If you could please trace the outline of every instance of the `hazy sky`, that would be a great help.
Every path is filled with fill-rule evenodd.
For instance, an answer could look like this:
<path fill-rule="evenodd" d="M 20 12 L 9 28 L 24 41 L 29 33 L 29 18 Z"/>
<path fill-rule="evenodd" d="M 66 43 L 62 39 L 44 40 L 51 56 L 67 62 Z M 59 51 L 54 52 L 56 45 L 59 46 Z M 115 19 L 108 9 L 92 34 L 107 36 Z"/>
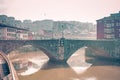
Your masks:
<path fill-rule="evenodd" d="M 120 10 L 120 0 L 0 0 L 0 14 L 5 14 L 9 16 L 13 16 L 17 19 L 23 20 L 25 19 L 38 20 L 49 19 L 58 20 L 62 20 L 71 21 L 72 20 L 84 22 L 94 22 L 94 24 L 96 20 L 102 18 L 106 16 L 108 16 L 112 13 L 118 13 Z"/>

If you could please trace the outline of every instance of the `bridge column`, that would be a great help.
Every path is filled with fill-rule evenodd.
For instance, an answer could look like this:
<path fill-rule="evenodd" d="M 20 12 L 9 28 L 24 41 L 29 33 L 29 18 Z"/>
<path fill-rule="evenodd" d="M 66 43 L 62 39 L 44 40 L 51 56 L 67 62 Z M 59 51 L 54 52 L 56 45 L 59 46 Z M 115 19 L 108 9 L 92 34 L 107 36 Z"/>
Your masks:
<path fill-rule="evenodd" d="M 60 60 L 64 60 L 64 39 L 62 37 L 59 41 L 58 48 L 58 55 Z"/>

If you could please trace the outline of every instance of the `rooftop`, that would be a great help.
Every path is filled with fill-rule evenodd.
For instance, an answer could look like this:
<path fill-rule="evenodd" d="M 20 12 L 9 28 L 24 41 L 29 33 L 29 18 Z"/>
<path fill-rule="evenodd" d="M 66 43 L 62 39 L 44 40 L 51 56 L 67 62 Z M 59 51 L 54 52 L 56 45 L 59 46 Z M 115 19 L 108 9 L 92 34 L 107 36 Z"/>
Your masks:
<path fill-rule="evenodd" d="M 0 28 L 4 28 L 5 27 L 17 29 L 21 30 L 30 31 L 28 29 L 20 28 L 7 25 L 3 24 L 0 23 Z"/>
<path fill-rule="evenodd" d="M 105 17 L 97 20 L 97 21 L 104 20 L 111 20 L 116 19 L 116 18 L 120 20 L 120 10 L 119 13 L 114 13 L 110 14 L 110 16 Z"/>

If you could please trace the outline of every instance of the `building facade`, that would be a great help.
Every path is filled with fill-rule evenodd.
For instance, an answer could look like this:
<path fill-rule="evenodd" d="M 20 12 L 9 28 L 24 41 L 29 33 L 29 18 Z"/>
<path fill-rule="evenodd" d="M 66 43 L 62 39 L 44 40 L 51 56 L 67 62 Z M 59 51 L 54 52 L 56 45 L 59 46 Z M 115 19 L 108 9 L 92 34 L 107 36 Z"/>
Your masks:
<path fill-rule="evenodd" d="M 110 16 L 102 18 L 102 19 L 97 20 L 97 39 L 120 39 L 120 10 L 119 13 L 111 14 Z"/>
<path fill-rule="evenodd" d="M 27 40 L 28 38 L 28 30 L 26 29 L 19 28 L 5 25 L 4 24 L 0 24 L 0 40 Z"/>

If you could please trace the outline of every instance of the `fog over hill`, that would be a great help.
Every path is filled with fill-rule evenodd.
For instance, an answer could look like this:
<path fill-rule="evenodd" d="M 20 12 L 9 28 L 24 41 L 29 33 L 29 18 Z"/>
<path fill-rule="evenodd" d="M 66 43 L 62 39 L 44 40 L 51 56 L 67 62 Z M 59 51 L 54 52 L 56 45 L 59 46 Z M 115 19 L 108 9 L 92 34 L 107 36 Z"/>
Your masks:
<path fill-rule="evenodd" d="M 41 20 L 34 21 L 28 20 L 24 20 L 23 22 L 19 20 L 17 20 L 13 17 L 9 17 L 5 15 L 0 15 L 0 22 L 2 22 L 4 24 L 11 25 L 9 26 L 21 27 L 30 28 L 30 30 L 37 31 L 39 31 L 39 29 L 52 30 L 54 26 L 55 29 L 57 27 L 58 30 L 61 30 L 61 26 L 63 25 L 64 29 L 74 29 L 72 28 L 76 29 L 74 28 L 81 29 L 81 30 L 88 29 L 90 31 L 94 31 L 95 26 L 94 25 L 93 23 L 87 23 L 89 22 L 84 23 L 86 22 L 82 23 L 84 22 L 74 21 L 59 21 L 47 20 L 43 20 L 39 21 Z"/>
<path fill-rule="evenodd" d="M 13 17 L 9 17 L 5 15 L 0 15 L 0 23 L 6 24 L 7 25 L 16 27 L 25 28 L 29 29 L 31 31 L 40 33 L 39 32 L 42 30 L 48 30 L 54 32 L 56 34 L 60 34 L 63 29 L 64 33 L 68 35 L 69 34 L 75 35 L 84 34 L 88 34 L 90 32 L 96 32 L 96 25 L 92 23 L 87 22 L 71 21 L 60 21 L 46 20 L 48 19 L 44 20 L 35 20 L 37 21 L 26 20 L 20 21 L 22 20 L 17 20 Z"/>

